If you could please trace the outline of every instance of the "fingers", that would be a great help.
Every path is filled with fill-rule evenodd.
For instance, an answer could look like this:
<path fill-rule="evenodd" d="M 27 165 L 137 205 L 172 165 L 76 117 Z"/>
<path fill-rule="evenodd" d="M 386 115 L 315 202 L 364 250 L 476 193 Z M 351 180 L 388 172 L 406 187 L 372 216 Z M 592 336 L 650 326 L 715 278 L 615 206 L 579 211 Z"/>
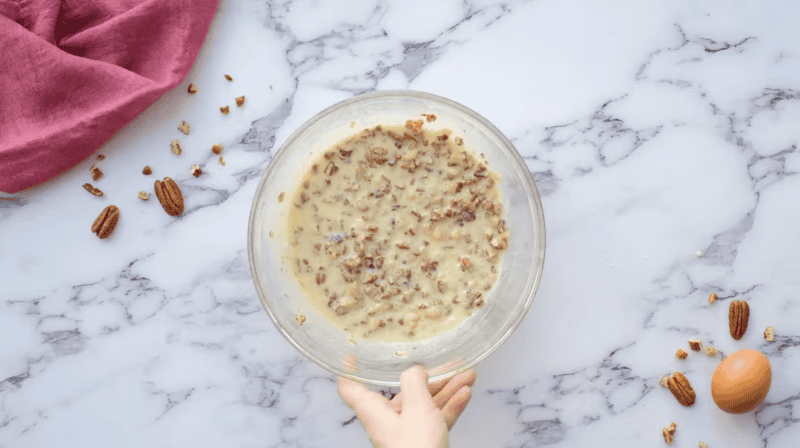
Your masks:
<path fill-rule="evenodd" d="M 442 409 L 442 412 L 449 431 L 450 430 L 467 405 L 471 397 L 471 386 L 463 386 L 462 388 L 458 389 L 454 395 L 448 400 Z"/>
<path fill-rule="evenodd" d="M 463 386 L 472 386 L 476 379 L 476 374 L 474 370 L 470 369 L 457 375 L 449 380 L 446 384 L 434 397 L 434 402 L 438 408 L 442 408 Z"/>
<path fill-rule="evenodd" d="M 434 396 L 434 403 L 440 408 L 462 387 L 466 385 L 471 386 L 474 384 L 476 377 L 475 371 L 471 369 L 457 375 L 454 377 L 429 384 L 428 388 L 431 395 Z M 403 394 L 401 391 L 391 399 L 390 403 L 392 407 L 399 413 L 402 406 Z"/>
<path fill-rule="evenodd" d="M 427 386 L 428 378 L 428 374 L 421 366 L 417 365 L 403 372 L 400 379 L 402 394 L 403 392 L 402 405 L 403 409 L 416 408 L 427 408 L 431 409 L 435 407 L 434 403 Z"/>
<path fill-rule="evenodd" d="M 397 418 L 397 413 L 390 408 L 389 403 L 383 396 L 369 390 L 362 384 L 346 378 L 339 377 L 339 392 L 345 402 L 354 410 L 369 432 L 371 428 L 377 428 L 381 425 Z"/>
<path fill-rule="evenodd" d="M 444 379 L 446 380 L 441 380 L 434 383 L 430 383 L 428 386 L 428 389 L 431 395 L 431 396 L 435 396 L 447 383 L 450 379 Z M 390 401 L 391 405 L 399 412 L 402 404 L 402 392 L 398 392 Z"/>

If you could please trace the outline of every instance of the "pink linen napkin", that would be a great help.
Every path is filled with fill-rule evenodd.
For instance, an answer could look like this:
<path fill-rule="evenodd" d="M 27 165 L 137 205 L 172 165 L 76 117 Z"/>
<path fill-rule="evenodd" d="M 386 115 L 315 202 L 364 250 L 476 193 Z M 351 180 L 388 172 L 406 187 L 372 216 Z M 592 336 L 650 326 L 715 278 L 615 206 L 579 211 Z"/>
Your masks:
<path fill-rule="evenodd" d="M 163 94 L 182 82 L 195 60 L 215 12 L 218 0 L 0 0 L 0 191 L 14 193 L 52 178 L 83 160 Z"/>

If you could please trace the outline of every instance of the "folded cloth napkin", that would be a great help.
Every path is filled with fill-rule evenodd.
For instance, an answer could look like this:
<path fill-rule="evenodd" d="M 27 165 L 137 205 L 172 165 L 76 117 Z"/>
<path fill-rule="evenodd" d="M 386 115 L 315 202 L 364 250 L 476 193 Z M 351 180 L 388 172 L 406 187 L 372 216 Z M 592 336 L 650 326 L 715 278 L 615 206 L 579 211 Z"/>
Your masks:
<path fill-rule="evenodd" d="M 218 0 L 0 0 L 0 191 L 13 193 L 45 181 L 74 166 L 93 152 L 164 93 L 182 82 L 195 60 L 215 12 Z"/>

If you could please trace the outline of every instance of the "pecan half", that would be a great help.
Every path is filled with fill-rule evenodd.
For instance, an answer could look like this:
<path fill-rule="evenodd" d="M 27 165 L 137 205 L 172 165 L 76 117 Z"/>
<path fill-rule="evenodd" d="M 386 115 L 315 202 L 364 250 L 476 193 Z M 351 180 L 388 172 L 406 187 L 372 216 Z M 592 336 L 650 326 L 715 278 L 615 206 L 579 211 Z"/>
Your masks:
<path fill-rule="evenodd" d="M 165 177 L 163 181 L 155 180 L 155 193 L 165 212 L 172 216 L 178 216 L 182 214 L 184 210 L 184 203 L 182 193 L 180 189 L 173 179 Z"/>
<path fill-rule="evenodd" d="M 668 388 L 679 402 L 680 403 L 685 406 L 690 406 L 695 403 L 696 395 L 687 378 L 680 372 L 676 371 L 668 381 Z"/>
<path fill-rule="evenodd" d="M 732 301 L 729 307 L 729 329 L 732 337 L 737 340 L 741 339 L 746 332 L 749 318 L 749 305 L 744 301 Z"/>
<path fill-rule="evenodd" d="M 107 238 L 115 229 L 119 219 L 120 213 L 118 207 L 111 205 L 106 207 L 94 221 L 91 228 L 92 233 L 94 233 L 101 239 Z"/>

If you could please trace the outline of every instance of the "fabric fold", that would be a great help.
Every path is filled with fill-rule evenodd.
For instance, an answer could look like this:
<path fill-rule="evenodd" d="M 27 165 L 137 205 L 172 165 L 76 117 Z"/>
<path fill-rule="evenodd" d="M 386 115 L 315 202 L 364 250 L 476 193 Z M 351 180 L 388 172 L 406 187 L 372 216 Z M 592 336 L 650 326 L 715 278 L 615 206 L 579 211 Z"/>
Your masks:
<path fill-rule="evenodd" d="M 112 0 L 78 1 L 37 0 L 23 1 L 0 0 L 0 182 L 0 191 L 14 193 L 53 178 L 86 158 L 163 94 L 181 83 L 192 66 L 209 28 L 218 0 Z"/>

